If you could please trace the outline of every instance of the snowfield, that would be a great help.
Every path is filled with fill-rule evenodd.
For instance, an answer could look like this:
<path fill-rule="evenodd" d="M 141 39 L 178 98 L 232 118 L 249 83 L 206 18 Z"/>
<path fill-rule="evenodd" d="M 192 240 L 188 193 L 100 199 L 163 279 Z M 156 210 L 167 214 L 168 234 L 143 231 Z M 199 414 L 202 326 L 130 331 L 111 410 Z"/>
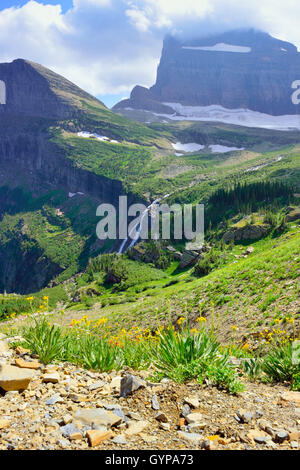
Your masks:
<path fill-rule="evenodd" d="M 79 132 L 76 134 L 80 137 L 87 138 L 95 138 L 96 140 L 103 141 L 111 143 L 118 144 L 119 142 L 115 140 L 113 140 L 106 136 L 102 136 L 95 133 L 85 132 L 87 131 L 81 131 L 83 132 Z"/>
<path fill-rule="evenodd" d="M 245 150 L 244 148 L 230 147 L 225 146 L 216 144 L 217 145 L 209 145 L 207 148 L 206 146 L 195 143 L 189 143 L 185 144 L 178 142 L 176 144 L 172 144 L 172 146 L 176 151 L 175 156 L 181 156 L 185 155 L 177 151 L 182 151 L 186 153 L 191 153 L 199 151 L 205 149 L 209 149 L 213 153 L 225 153 L 234 151 L 238 151 Z"/>
<path fill-rule="evenodd" d="M 183 151 L 189 153 L 195 152 L 201 150 L 205 148 L 205 146 L 197 144 L 198 143 L 189 143 L 185 144 L 178 142 L 176 144 L 172 144 L 173 148 L 178 151 Z"/>
<path fill-rule="evenodd" d="M 224 146 L 220 145 L 209 145 L 209 147 L 212 153 L 225 153 L 235 151 L 240 151 L 245 150 L 245 148 L 229 147 Z"/>
<path fill-rule="evenodd" d="M 212 46 L 183 46 L 182 49 L 195 50 L 209 51 L 216 52 L 222 52 L 241 53 L 249 53 L 253 50 L 252 49 L 251 47 L 240 46 L 232 45 L 224 43 L 219 43 Z"/>
<path fill-rule="evenodd" d="M 157 116 L 161 116 L 173 120 L 207 121 L 214 122 L 220 122 L 248 127 L 253 127 L 277 130 L 285 131 L 290 130 L 300 130 L 300 115 L 292 115 L 274 116 L 246 109 L 228 109 L 219 105 L 201 106 L 185 106 L 179 103 L 162 103 L 174 109 L 174 114 L 170 115 L 162 114 L 156 114 Z"/>

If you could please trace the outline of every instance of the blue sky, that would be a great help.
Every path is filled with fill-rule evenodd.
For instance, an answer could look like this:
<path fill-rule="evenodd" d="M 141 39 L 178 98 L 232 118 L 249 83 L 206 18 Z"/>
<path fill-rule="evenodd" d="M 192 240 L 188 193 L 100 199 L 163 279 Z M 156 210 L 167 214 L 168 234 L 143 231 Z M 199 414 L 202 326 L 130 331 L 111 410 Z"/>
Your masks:
<path fill-rule="evenodd" d="M 69 9 L 73 7 L 73 0 L 39 0 L 39 3 L 46 5 L 46 4 L 55 5 L 60 4 L 62 8 L 63 12 L 65 12 Z M 19 7 L 24 5 L 29 2 L 27 1 L 29 0 L 19 0 L 15 1 L 7 0 L 1 0 L 0 6 L 0 10 L 2 10 L 6 8 L 15 7 Z"/>
<path fill-rule="evenodd" d="M 231 0 L 31 0 L 0 1 L 0 62 L 9 62 L 17 58 L 23 58 L 40 63 L 59 73 L 111 106 L 120 99 L 128 96 L 135 85 L 150 86 L 155 82 L 156 70 L 159 62 L 164 36 L 168 34 L 181 34 L 187 37 L 196 37 L 241 27 L 253 27 L 264 30 L 281 39 L 292 42 L 300 47 L 299 21 L 300 15 L 300 2 L 295 0 Z"/>

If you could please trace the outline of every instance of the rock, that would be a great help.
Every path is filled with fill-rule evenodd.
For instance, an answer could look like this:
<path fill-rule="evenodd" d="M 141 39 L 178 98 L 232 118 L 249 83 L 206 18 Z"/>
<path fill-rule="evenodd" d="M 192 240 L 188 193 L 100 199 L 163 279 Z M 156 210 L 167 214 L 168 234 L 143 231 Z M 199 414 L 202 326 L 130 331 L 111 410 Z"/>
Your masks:
<path fill-rule="evenodd" d="M 289 434 L 285 431 L 282 430 L 282 431 L 277 432 L 276 436 L 275 437 L 275 441 L 278 443 L 282 443 L 287 440 L 288 440 L 289 436 Z"/>
<path fill-rule="evenodd" d="M 293 440 L 290 444 L 291 448 L 294 449 L 298 449 L 299 447 L 299 446 L 298 442 L 294 441 Z"/>
<path fill-rule="evenodd" d="M 56 393 L 47 400 L 46 400 L 45 404 L 48 405 L 53 405 L 57 403 L 64 403 L 64 400 L 59 393 Z"/>
<path fill-rule="evenodd" d="M 184 250 L 183 254 L 182 254 L 179 266 L 179 269 L 184 269 L 195 264 L 199 258 L 199 252 L 194 251 L 190 250 Z"/>
<path fill-rule="evenodd" d="M 263 225 L 252 225 L 250 224 L 243 227 L 232 227 L 229 231 L 224 234 L 223 238 L 226 243 L 230 243 L 231 241 L 252 240 L 258 240 L 265 236 L 268 232 L 271 226 Z"/>
<path fill-rule="evenodd" d="M 181 414 L 184 418 L 190 414 L 191 414 L 191 409 L 188 404 L 185 404 L 182 408 Z"/>
<path fill-rule="evenodd" d="M 63 423 L 66 425 L 71 423 L 73 419 L 72 415 L 71 414 L 67 414 L 63 416 Z"/>
<path fill-rule="evenodd" d="M 80 432 L 76 432 L 71 434 L 70 433 L 69 438 L 71 441 L 76 440 L 81 440 L 83 436 L 82 435 Z"/>
<path fill-rule="evenodd" d="M 46 383 L 51 383 L 55 384 L 59 382 L 60 378 L 60 374 L 58 372 L 54 371 L 49 373 L 48 373 L 43 376 L 43 382 Z"/>
<path fill-rule="evenodd" d="M 1 364 L 0 365 L 0 386 L 3 390 L 8 391 L 12 391 L 25 390 L 28 386 L 30 382 L 34 375 L 34 371 L 27 369 L 21 369 L 17 367 Z"/>
<path fill-rule="evenodd" d="M 114 443 L 120 445 L 127 445 L 127 442 L 124 436 L 123 435 L 119 435 L 119 436 L 114 437 L 112 441 Z"/>
<path fill-rule="evenodd" d="M 180 418 L 179 421 L 179 428 L 183 428 L 181 427 L 185 426 L 186 421 L 185 418 Z"/>
<path fill-rule="evenodd" d="M 106 431 L 104 432 L 96 430 L 90 430 L 86 432 L 87 439 L 88 437 L 89 444 L 91 447 L 95 447 L 99 445 L 102 442 L 106 440 L 111 439 L 113 435 L 111 432 L 112 431 Z"/>
<path fill-rule="evenodd" d="M 244 253 L 242 254 L 244 255 L 248 255 L 254 253 L 255 249 L 254 247 L 248 247 Z"/>
<path fill-rule="evenodd" d="M 84 409 L 76 411 L 74 418 L 74 423 L 78 422 L 82 424 L 90 427 L 96 430 L 99 426 L 102 430 L 103 427 L 108 428 L 118 425 L 122 422 L 122 418 L 116 414 L 110 411 L 106 411 L 102 409 Z"/>
<path fill-rule="evenodd" d="M 114 377 L 109 385 L 112 390 L 116 392 L 119 392 L 121 388 L 121 385 L 122 377 L 116 376 L 118 377 Z"/>
<path fill-rule="evenodd" d="M 100 389 L 106 385 L 106 382 L 101 380 L 97 382 L 91 385 L 90 384 L 89 390 L 92 391 Z"/>
<path fill-rule="evenodd" d="M 259 444 L 266 444 L 267 442 L 267 437 L 263 436 L 259 437 L 259 436 L 255 437 L 254 436 L 254 441 Z"/>
<path fill-rule="evenodd" d="M 258 423 L 260 429 L 264 431 L 268 434 L 273 437 L 275 433 L 275 432 L 272 428 L 272 427 L 267 421 L 263 420 L 259 420 Z"/>
<path fill-rule="evenodd" d="M 201 449 L 206 450 L 212 450 L 213 442 L 208 439 L 201 441 Z"/>
<path fill-rule="evenodd" d="M 171 425 L 169 423 L 161 422 L 159 426 L 159 427 L 165 431 L 170 431 L 171 427 Z"/>
<path fill-rule="evenodd" d="M 6 428 L 10 427 L 10 420 L 3 418 L 1 419 L 0 417 L 0 430 L 6 429 Z"/>
<path fill-rule="evenodd" d="M 179 438 L 184 440 L 187 441 L 191 442 L 195 444 L 200 444 L 200 443 L 203 439 L 203 435 L 195 433 L 190 433 L 182 431 L 179 431 L 178 434 Z"/>
<path fill-rule="evenodd" d="M 26 361 L 20 358 L 16 358 L 18 359 L 15 359 L 15 365 L 20 368 L 25 368 L 29 369 L 36 370 L 40 369 L 42 366 L 43 365 L 38 362 L 36 362 Z"/>
<path fill-rule="evenodd" d="M 137 413 L 130 411 L 127 412 L 127 416 L 128 416 L 132 419 L 138 421 L 142 421 L 142 420 L 141 416 Z"/>
<path fill-rule="evenodd" d="M 128 419 L 125 415 L 123 411 L 119 407 L 115 407 L 114 409 L 113 407 L 113 413 L 121 418 L 124 422 L 128 421 Z"/>
<path fill-rule="evenodd" d="M 156 395 L 154 394 L 152 397 L 151 401 L 152 403 L 152 409 L 155 410 L 159 410 L 160 408 L 160 406 Z"/>
<path fill-rule="evenodd" d="M 251 412 L 244 410 L 239 410 L 237 413 L 237 415 L 241 423 L 249 423 L 253 418 L 253 414 Z"/>
<path fill-rule="evenodd" d="M 300 208 L 295 208 L 297 209 L 293 210 L 287 215 L 286 220 L 288 222 L 292 222 L 300 219 Z"/>
<path fill-rule="evenodd" d="M 75 403 L 81 403 L 86 401 L 86 397 L 85 396 L 74 393 L 69 393 L 68 398 L 69 396 L 69 399 Z"/>
<path fill-rule="evenodd" d="M 82 435 L 81 434 L 79 430 L 75 425 L 71 423 L 61 427 L 60 430 L 63 436 L 68 438 L 72 435 L 80 433 L 78 434 Z"/>
<path fill-rule="evenodd" d="M 247 433 L 247 437 L 252 444 L 254 445 L 254 444 L 256 440 L 264 439 L 268 436 L 264 432 L 257 429 L 253 430 L 251 430 L 251 431 Z"/>
<path fill-rule="evenodd" d="M 288 391 L 281 395 L 281 399 L 286 402 L 293 402 L 296 404 L 300 404 L 300 392 L 294 391 Z"/>
<path fill-rule="evenodd" d="M 186 416 L 186 420 L 188 424 L 195 424 L 200 425 L 201 422 L 204 428 L 207 425 L 201 421 L 203 421 L 203 415 L 200 413 L 192 413 Z"/>
<path fill-rule="evenodd" d="M 168 418 L 167 417 L 164 413 L 160 412 L 158 412 L 155 417 L 156 420 L 163 423 L 167 423 L 168 422 Z"/>
<path fill-rule="evenodd" d="M 146 386 L 145 382 L 136 377 L 132 375 L 128 375 L 121 379 L 120 397 L 125 397 L 129 395 L 140 388 Z"/>
<path fill-rule="evenodd" d="M 200 405 L 199 400 L 196 396 L 191 396 L 193 397 L 186 397 L 184 401 L 184 403 L 185 403 L 190 406 L 190 407 L 195 408 L 197 409 L 199 406 Z"/>
<path fill-rule="evenodd" d="M 4 353 L 8 351 L 9 349 L 8 343 L 4 340 L 1 340 L 0 343 L 0 353 Z"/>
<path fill-rule="evenodd" d="M 128 423 L 128 427 L 126 431 L 125 432 L 126 435 L 130 436 L 134 435 L 139 434 L 145 430 L 149 425 L 150 424 L 146 421 L 139 421 L 135 422 L 132 422 Z"/>
<path fill-rule="evenodd" d="M 20 346 L 18 346 L 15 350 L 15 352 L 16 354 L 21 356 L 26 355 L 31 353 L 30 349 L 26 349 Z"/>
<path fill-rule="evenodd" d="M 300 440 L 300 431 L 295 430 L 295 431 L 290 432 L 289 435 L 289 440 L 292 441 L 296 441 Z"/>

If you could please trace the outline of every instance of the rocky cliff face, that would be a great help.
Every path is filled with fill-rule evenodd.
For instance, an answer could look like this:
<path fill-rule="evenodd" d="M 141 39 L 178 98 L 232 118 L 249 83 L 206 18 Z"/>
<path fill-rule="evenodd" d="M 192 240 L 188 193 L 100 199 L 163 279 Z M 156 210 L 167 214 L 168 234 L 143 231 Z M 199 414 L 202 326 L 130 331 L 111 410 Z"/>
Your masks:
<path fill-rule="evenodd" d="M 158 113 L 173 114 L 174 110 L 168 109 L 167 103 L 179 103 L 186 106 L 200 106 L 219 105 L 225 108 L 232 109 L 244 108 L 272 115 L 297 114 L 300 112 L 300 105 L 294 105 L 291 98 L 294 91 L 292 87 L 293 82 L 300 79 L 300 54 L 295 46 L 289 43 L 278 40 L 265 33 L 252 30 L 248 31 L 239 30 L 205 38 L 186 41 L 182 41 L 169 36 L 165 39 L 160 63 L 158 68 L 156 84 L 148 90 L 137 86 L 133 91 L 130 99 L 121 102 L 115 106 L 114 110 L 118 111 L 126 108 L 143 109 Z"/>
<path fill-rule="evenodd" d="M 97 205 L 106 202 L 118 207 L 119 195 L 126 194 L 121 181 L 111 179 L 80 168 L 80 160 L 76 163 L 68 158 L 65 148 L 56 142 L 54 136 L 60 134 L 71 128 L 76 136 L 76 126 L 86 126 L 89 119 L 89 105 L 98 110 L 103 110 L 106 120 L 104 124 L 100 120 L 99 127 L 104 126 L 109 133 L 109 115 L 115 116 L 102 103 L 62 77 L 39 65 L 22 60 L 17 60 L 9 64 L 0 64 L 0 188 L 9 188 L 5 207 L 13 207 L 12 212 L 0 206 L 0 291 L 27 293 L 41 289 L 66 270 L 71 258 L 76 271 L 76 266 L 83 268 L 88 259 L 102 249 L 104 243 L 96 239 L 95 231 L 97 222 L 96 213 Z M 57 238 L 57 248 L 53 237 L 58 236 L 59 228 L 57 224 L 47 229 L 47 217 L 44 225 L 38 218 L 39 211 L 43 210 L 44 204 L 49 205 L 63 215 L 70 224 L 64 240 Z M 21 187 L 30 192 L 35 202 L 39 197 L 41 202 L 35 203 L 29 208 L 24 208 L 20 200 L 18 209 L 14 210 L 14 201 L 9 199 L 10 190 Z M 47 195 L 61 190 L 65 193 L 64 199 L 57 203 L 52 203 Z M 36 223 L 35 229 L 27 233 L 22 222 L 22 213 L 30 212 L 26 220 L 32 225 Z M 14 222 L 3 219 L 7 212 L 16 216 Z M 71 244 L 77 243 L 72 248 L 72 256 L 68 247 L 68 236 Z M 76 199 L 75 194 L 83 195 Z M 64 214 L 64 210 L 68 211 L 69 216 Z M 47 249 L 52 242 L 52 249 Z"/>

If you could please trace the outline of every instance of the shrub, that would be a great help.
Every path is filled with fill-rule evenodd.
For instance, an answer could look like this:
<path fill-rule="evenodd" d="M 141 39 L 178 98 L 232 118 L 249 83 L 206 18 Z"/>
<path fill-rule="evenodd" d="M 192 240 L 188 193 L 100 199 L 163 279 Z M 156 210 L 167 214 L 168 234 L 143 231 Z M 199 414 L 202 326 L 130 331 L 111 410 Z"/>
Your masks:
<path fill-rule="evenodd" d="M 206 276 L 208 274 L 214 269 L 221 265 L 222 257 L 218 256 L 214 250 L 211 250 L 211 251 L 198 261 L 198 262 L 195 267 L 194 271 L 194 275 L 198 277 Z"/>

